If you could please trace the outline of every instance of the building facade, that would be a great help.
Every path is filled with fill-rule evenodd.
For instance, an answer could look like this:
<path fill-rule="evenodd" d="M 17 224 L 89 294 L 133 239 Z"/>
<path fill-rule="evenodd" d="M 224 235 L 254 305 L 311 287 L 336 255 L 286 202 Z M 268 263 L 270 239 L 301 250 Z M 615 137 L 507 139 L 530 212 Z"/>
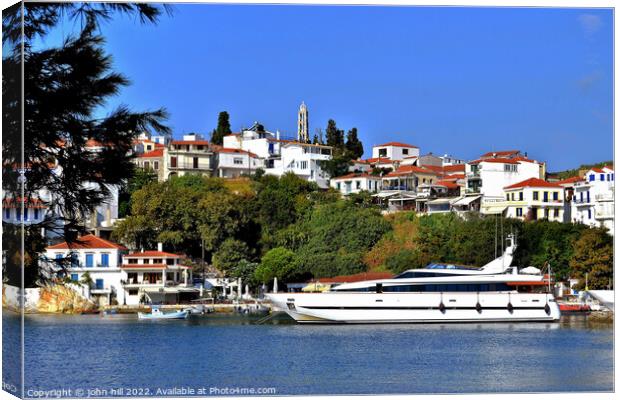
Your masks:
<path fill-rule="evenodd" d="M 381 182 L 382 180 L 380 176 L 373 175 L 366 173 L 352 173 L 346 175 L 331 179 L 330 183 L 331 187 L 339 191 L 343 195 L 347 195 L 364 191 L 367 191 L 372 193 L 376 193 L 381 190 Z"/>
<path fill-rule="evenodd" d="M 170 142 L 169 146 L 164 149 L 164 178 L 168 179 L 174 176 L 182 176 L 188 174 L 198 174 L 206 176 L 213 176 L 214 172 L 214 153 L 211 149 L 208 141 L 202 136 L 197 134 L 183 135 L 183 140 L 174 140 Z"/>
<path fill-rule="evenodd" d="M 560 184 L 556 183 L 548 182 L 538 178 L 530 178 L 526 180 L 509 186 L 504 188 L 506 210 L 505 217 L 514 218 L 529 221 L 544 219 L 552 221 L 563 222 L 564 218 L 564 189 Z"/>
<path fill-rule="evenodd" d="M 49 276 L 67 277 L 75 283 L 75 287 L 80 288 L 80 292 L 83 296 L 92 300 L 98 305 L 124 304 L 124 292 L 121 284 L 122 278 L 121 264 L 122 254 L 128 250 L 123 246 L 90 234 L 78 238 L 75 242 L 70 245 L 65 242 L 46 247 L 45 257 Z M 91 282 L 85 282 L 87 276 Z"/>
<path fill-rule="evenodd" d="M 379 145 L 373 146 L 372 151 L 372 158 L 386 158 L 393 161 L 401 160 L 404 158 L 413 156 L 418 157 L 420 156 L 419 147 L 399 142 L 389 142 Z"/>
<path fill-rule="evenodd" d="M 130 305 L 149 304 L 178 304 L 191 301 L 199 292 L 198 288 L 193 287 L 193 280 L 191 268 L 182 264 L 183 256 L 162 251 L 161 246 L 158 250 L 146 251 L 131 253 L 123 256 L 121 265 L 122 275 L 121 283 L 124 296 L 124 304 Z"/>

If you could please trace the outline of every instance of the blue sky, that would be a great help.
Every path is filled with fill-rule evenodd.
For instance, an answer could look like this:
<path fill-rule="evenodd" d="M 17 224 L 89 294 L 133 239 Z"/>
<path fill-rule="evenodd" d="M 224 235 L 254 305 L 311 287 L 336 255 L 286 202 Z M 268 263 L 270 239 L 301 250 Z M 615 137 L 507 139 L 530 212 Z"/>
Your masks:
<path fill-rule="evenodd" d="M 258 120 L 270 130 L 278 129 L 287 135 L 296 135 L 297 108 L 303 99 L 309 107 L 311 135 L 333 118 L 342 130 L 357 127 L 368 157 L 372 145 L 388 141 L 402 141 L 419 146 L 422 152 L 447 153 L 470 160 L 489 150 L 522 149 L 532 157 L 547 161 L 551 171 L 613 158 L 613 13 L 602 9 L 480 8 L 225 5 L 176 5 L 174 15 L 153 26 L 141 25 L 130 18 L 120 18 L 101 27 L 116 68 L 133 81 L 109 106 L 125 103 L 138 110 L 166 107 L 172 115 L 169 123 L 177 137 L 190 130 L 207 134 L 215 127 L 219 110 L 229 111 L 234 132 Z"/>

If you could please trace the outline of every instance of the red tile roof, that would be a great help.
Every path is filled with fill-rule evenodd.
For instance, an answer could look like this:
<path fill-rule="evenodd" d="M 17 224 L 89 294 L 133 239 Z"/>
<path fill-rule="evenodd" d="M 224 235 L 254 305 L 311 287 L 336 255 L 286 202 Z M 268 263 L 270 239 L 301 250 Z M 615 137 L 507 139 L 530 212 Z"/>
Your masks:
<path fill-rule="evenodd" d="M 480 157 L 484 157 L 503 156 L 514 155 L 520 153 L 520 151 L 518 150 L 507 150 L 503 151 L 493 151 L 482 154 Z"/>
<path fill-rule="evenodd" d="M 411 145 L 405 143 L 399 142 L 389 142 L 387 143 L 386 143 L 374 146 L 372 147 L 379 147 L 392 146 L 399 147 L 414 148 L 418 148 L 417 146 Z"/>
<path fill-rule="evenodd" d="M 164 152 L 163 148 L 161 149 L 156 149 L 149 152 L 144 153 L 139 155 L 138 157 L 143 158 L 148 158 L 163 157 L 163 152 Z"/>
<path fill-rule="evenodd" d="M 578 182 L 583 181 L 585 181 L 585 179 L 581 177 L 577 176 L 573 176 L 573 177 L 566 178 L 566 179 L 555 182 L 556 183 L 560 185 L 569 184 Z"/>
<path fill-rule="evenodd" d="M 593 171 L 599 173 L 603 173 L 605 172 L 604 169 L 605 168 L 609 169 L 613 171 L 613 166 L 607 166 L 607 165 L 600 168 L 596 167 L 590 169 Z"/>
<path fill-rule="evenodd" d="M 164 269 L 166 268 L 166 264 L 123 264 L 122 263 L 121 268 L 126 269 Z"/>
<path fill-rule="evenodd" d="M 393 171 L 384 176 L 387 176 L 385 177 L 408 175 L 408 174 L 417 173 L 433 175 L 437 175 L 434 171 L 430 170 L 425 167 L 409 166 L 401 166 L 395 171 Z"/>
<path fill-rule="evenodd" d="M 444 186 L 449 189 L 455 189 L 460 187 L 459 185 L 454 182 L 444 180 L 440 180 L 435 183 L 437 185 Z"/>
<path fill-rule="evenodd" d="M 15 208 L 18 206 L 14 203 L 24 203 L 26 208 L 37 208 L 41 209 L 46 207 L 44 203 L 40 199 L 36 198 L 25 198 L 19 197 L 16 199 L 10 197 L 3 199 L 3 208 Z"/>
<path fill-rule="evenodd" d="M 217 145 L 212 145 L 213 150 L 220 153 L 232 153 L 250 155 L 251 157 L 258 158 L 258 157 L 259 156 L 254 153 L 245 150 L 232 148 L 227 148 Z"/>
<path fill-rule="evenodd" d="M 365 272 L 351 275 L 343 275 L 330 278 L 321 278 L 317 279 L 318 282 L 325 283 L 347 283 L 358 282 L 368 280 L 373 280 L 386 279 L 393 278 L 394 274 L 387 272 Z"/>
<path fill-rule="evenodd" d="M 183 256 L 172 253 L 165 252 L 161 251 L 151 250 L 147 250 L 149 251 L 131 253 L 124 256 L 126 258 L 143 258 L 162 257 L 179 258 L 183 257 Z"/>
<path fill-rule="evenodd" d="M 107 248 L 123 250 L 128 250 L 123 246 L 118 244 L 101 238 L 91 234 L 77 238 L 77 240 L 70 245 L 66 242 L 61 243 L 47 247 L 48 250 L 61 249 L 105 249 Z"/>
<path fill-rule="evenodd" d="M 486 159 L 480 159 L 473 161 L 469 162 L 469 164 L 474 165 L 478 164 L 482 162 L 496 163 L 511 164 L 518 164 L 518 161 L 514 159 L 506 158 L 490 158 Z"/>
<path fill-rule="evenodd" d="M 537 178 L 531 178 L 505 187 L 504 189 L 513 189 L 527 187 L 553 187 L 558 188 L 562 187 L 558 183 L 554 183 L 550 182 Z"/>
<path fill-rule="evenodd" d="M 444 172 L 464 172 L 465 170 L 465 164 L 457 164 L 455 165 L 447 165 L 442 167 Z"/>
<path fill-rule="evenodd" d="M 465 174 L 452 174 L 450 175 L 446 175 L 442 178 L 445 180 L 454 180 L 465 179 Z"/>
<path fill-rule="evenodd" d="M 363 162 L 365 162 L 371 164 L 391 163 L 392 163 L 392 160 L 390 158 L 384 157 L 380 157 L 376 158 L 369 158 L 365 160 L 360 160 Z"/>

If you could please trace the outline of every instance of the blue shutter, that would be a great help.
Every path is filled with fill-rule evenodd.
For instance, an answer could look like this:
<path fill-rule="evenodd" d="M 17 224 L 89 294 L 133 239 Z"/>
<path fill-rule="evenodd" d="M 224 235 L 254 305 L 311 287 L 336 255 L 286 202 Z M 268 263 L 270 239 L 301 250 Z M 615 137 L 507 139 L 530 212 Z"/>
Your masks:
<path fill-rule="evenodd" d="M 74 273 L 72 274 L 71 275 L 71 280 L 74 281 L 78 281 L 78 274 Z"/>
<path fill-rule="evenodd" d="M 21 208 L 17 207 L 19 208 L 16 208 L 16 220 L 20 222 L 21 222 L 22 218 L 21 217 Z"/>
<path fill-rule="evenodd" d="M 101 257 L 101 266 L 106 267 L 110 266 L 109 265 L 109 255 L 107 254 L 102 254 Z"/>
<path fill-rule="evenodd" d="M 595 175 L 593 174 L 592 173 L 589 177 L 589 181 L 594 181 L 595 179 Z"/>
<path fill-rule="evenodd" d="M 10 219 L 10 209 L 8 208 L 6 209 L 5 210 L 5 219 L 8 219 L 6 220 Z"/>
<path fill-rule="evenodd" d="M 34 209 L 34 219 L 37 220 L 38 220 L 39 216 L 39 209 Z"/>
<path fill-rule="evenodd" d="M 604 174 L 600 174 L 600 181 L 604 181 L 605 179 L 604 178 Z"/>
<path fill-rule="evenodd" d="M 29 210 L 30 209 L 26 208 L 24 210 L 24 221 L 28 221 L 29 214 Z"/>
<path fill-rule="evenodd" d="M 86 254 L 86 267 L 90 268 L 93 267 L 93 263 L 94 255 L 92 254 Z"/>
<path fill-rule="evenodd" d="M 97 289 L 99 290 L 104 289 L 104 283 L 103 279 L 96 279 L 95 284 Z"/>

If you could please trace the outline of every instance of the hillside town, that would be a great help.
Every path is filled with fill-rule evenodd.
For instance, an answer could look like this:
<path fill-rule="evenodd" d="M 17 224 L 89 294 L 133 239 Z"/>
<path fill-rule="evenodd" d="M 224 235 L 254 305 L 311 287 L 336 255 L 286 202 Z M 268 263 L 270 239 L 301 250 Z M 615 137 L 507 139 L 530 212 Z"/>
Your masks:
<path fill-rule="evenodd" d="M 451 213 L 462 216 L 468 213 L 505 217 L 525 221 L 544 220 L 606 228 L 612 236 L 614 231 L 614 169 L 611 165 L 579 171 L 578 175 L 561 180 L 548 173 L 546 162 L 530 158 L 523 150 L 498 150 L 486 152 L 473 160 L 464 160 L 449 154 L 439 155 L 423 151 L 416 145 L 393 141 L 372 146 L 371 157 L 351 160 L 345 173 L 339 176 L 330 176 L 323 168 L 323 163 L 332 159 L 334 150 L 331 145 L 310 142 L 308 135 L 308 108 L 303 102 L 299 109 L 297 138 L 286 138 L 278 131 L 270 132 L 257 122 L 252 127 L 224 135 L 221 145 L 215 144 L 203 135 L 194 133 L 175 139 L 170 135 L 140 134 L 134 141 L 132 150 L 133 162 L 138 169 L 152 173 L 159 183 L 189 175 L 199 175 L 227 180 L 245 179 L 259 172 L 277 177 L 292 174 L 324 191 L 336 191 L 345 199 L 353 195 L 367 193 L 384 215 L 407 211 L 420 215 Z M 80 293 L 100 305 L 119 304 L 131 306 L 146 303 L 178 303 L 199 296 L 207 282 L 206 276 L 200 285 L 195 285 L 191 266 L 184 264 L 186 256 L 165 251 L 161 242 L 156 249 L 128 248 L 111 240 L 111 235 L 119 221 L 119 186 L 110 185 L 107 199 L 83 218 L 86 234 L 70 245 L 55 229 L 42 233 L 48 244 L 41 262 L 48 280 L 64 273 L 71 281 L 81 282 Z M 37 196 L 16 199 L 6 195 L 3 201 L 3 223 L 36 225 L 45 219 L 54 220 L 55 211 L 48 208 L 51 193 L 42 189 Z M 228 296 L 240 299 L 244 294 L 243 284 L 234 279 L 212 276 L 207 285 Z M 103 151 L 105 144 L 89 139 L 85 147 L 94 154 Z M 63 174 L 61 166 L 53 161 L 49 164 L 56 174 Z M 20 174 L 25 175 L 29 165 L 17 166 Z M 59 268 L 61 260 L 71 260 L 66 268 Z M 250 294 L 246 282 L 245 297 Z"/>

